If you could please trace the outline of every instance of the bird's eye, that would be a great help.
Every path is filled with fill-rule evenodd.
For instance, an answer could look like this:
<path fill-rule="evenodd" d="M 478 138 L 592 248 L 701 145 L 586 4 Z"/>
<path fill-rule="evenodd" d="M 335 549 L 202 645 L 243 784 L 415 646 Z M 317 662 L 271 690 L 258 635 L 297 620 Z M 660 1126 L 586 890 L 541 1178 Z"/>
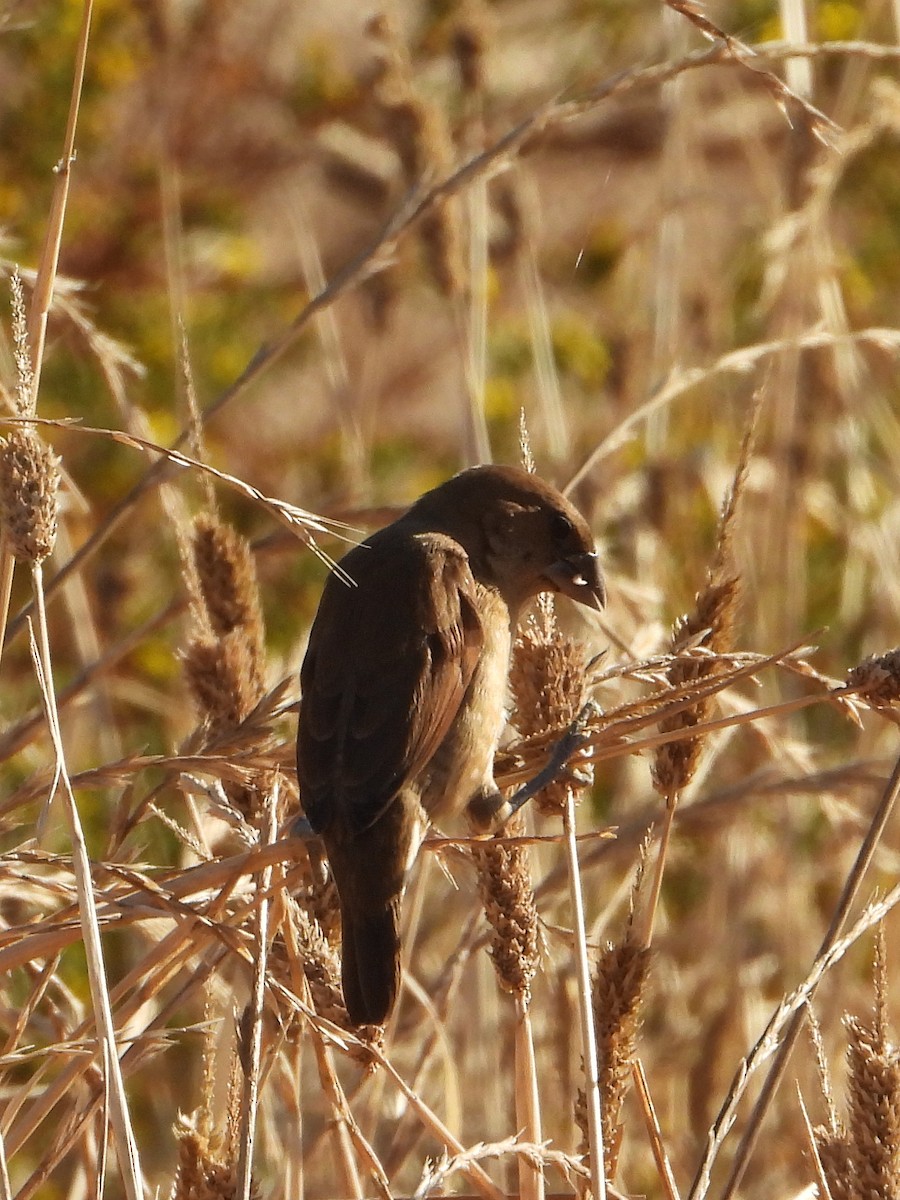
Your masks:
<path fill-rule="evenodd" d="M 569 518 L 561 513 L 555 513 L 552 519 L 551 530 L 554 540 L 559 541 L 565 540 L 571 533 L 573 529 L 573 525 Z"/>

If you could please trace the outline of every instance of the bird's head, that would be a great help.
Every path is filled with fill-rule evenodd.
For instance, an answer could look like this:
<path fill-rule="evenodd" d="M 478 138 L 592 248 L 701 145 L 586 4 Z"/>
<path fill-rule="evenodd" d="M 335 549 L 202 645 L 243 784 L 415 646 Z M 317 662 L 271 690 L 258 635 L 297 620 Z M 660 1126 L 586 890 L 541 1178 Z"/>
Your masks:
<path fill-rule="evenodd" d="M 558 592 L 599 611 L 606 602 L 605 588 L 592 535 L 584 518 L 559 491 L 534 475 L 513 467 L 483 466 L 463 471 L 421 498 L 412 510 L 416 517 L 456 538 L 466 551 L 476 578 L 498 588 L 513 613 L 539 592 Z"/>

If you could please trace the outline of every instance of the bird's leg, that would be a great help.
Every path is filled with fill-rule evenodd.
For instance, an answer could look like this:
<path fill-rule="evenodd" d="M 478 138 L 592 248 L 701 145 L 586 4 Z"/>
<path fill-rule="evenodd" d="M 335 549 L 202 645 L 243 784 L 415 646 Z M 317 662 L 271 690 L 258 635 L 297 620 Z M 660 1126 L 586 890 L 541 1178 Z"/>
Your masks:
<path fill-rule="evenodd" d="M 305 848 L 314 880 L 321 885 L 326 884 L 328 879 L 327 861 L 321 836 L 313 829 L 306 815 L 300 815 L 295 819 L 290 828 L 290 836 L 304 840 Z"/>
<path fill-rule="evenodd" d="M 596 712 L 596 707 L 590 700 L 581 710 L 566 732 L 555 745 L 549 760 L 543 769 L 509 798 L 504 798 L 499 791 L 477 797 L 468 805 L 467 812 L 472 823 L 481 832 L 496 832 L 536 794 L 556 780 L 574 754 L 589 741 L 586 727 L 590 719 Z"/>

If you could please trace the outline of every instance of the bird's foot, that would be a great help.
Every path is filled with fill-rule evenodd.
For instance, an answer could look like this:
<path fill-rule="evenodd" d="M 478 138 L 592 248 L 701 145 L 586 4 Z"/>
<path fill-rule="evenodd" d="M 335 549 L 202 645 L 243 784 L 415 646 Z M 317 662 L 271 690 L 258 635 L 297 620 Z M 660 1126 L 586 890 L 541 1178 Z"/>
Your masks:
<path fill-rule="evenodd" d="M 300 815 L 295 820 L 290 827 L 290 836 L 302 839 L 306 841 L 315 839 L 317 840 L 321 837 L 312 827 L 307 817 Z"/>
<path fill-rule="evenodd" d="M 565 733 L 555 745 L 549 760 L 543 769 L 509 798 L 505 798 L 499 793 L 478 797 L 469 804 L 467 811 L 471 821 L 479 831 L 496 832 L 537 793 L 561 777 L 569 779 L 579 788 L 593 781 L 593 768 L 588 762 L 581 766 L 568 766 L 570 760 L 586 747 L 589 739 L 587 728 L 591 719 L 597 712 L 597 705 L 588 700 Z"/>

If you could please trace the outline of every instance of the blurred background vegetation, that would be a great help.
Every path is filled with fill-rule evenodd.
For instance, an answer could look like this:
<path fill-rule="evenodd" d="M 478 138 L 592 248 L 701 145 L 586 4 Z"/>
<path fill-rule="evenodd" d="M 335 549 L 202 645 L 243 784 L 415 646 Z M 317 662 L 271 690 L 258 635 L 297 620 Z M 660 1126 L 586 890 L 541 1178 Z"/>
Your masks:
<path fill-rule="evenodd" d="M 690 15 L 652 0 L 400 0 L 379 11 L 353 0 L 96 0 L 56 297 L 38 403 L 38 415 L 133 432 L 167 446 L 190 424 L 190 402 L 213 410 L 191 452 L 270 496 L 371 529 L 427 487 L 477 459 L 517 462 L 523 410 L 539 472 L 571 491 L 601 539 L 612 601 L 604 630 L 565 620 L 609 664 L 657 655 L 705 579 L 754 394 L 763 402 L 735 546 L 744 599 L 736 647 L 764 654 L 815 641 L 815 667 L 838 680 L 865 655 L 896 645 L 900 564 L 898 314 L 900 275 L 900 9 L 880 0 L 710 3 L 705 11 L 724 31 L 761 53 L 701 59 L 710 46 Z M 801 978 L 821 937 L 895 743 L 894 725 L 870 714 L 859 727 L 824 705 L 781 724 L 750 726 L 722 739 L 691 799 L 709 806 L 676 843 L 667 876 L 655 990 L 646 1019 L 647 1055 L 677 1171 L 688 1176 L 728 1078 L 774 1002 Z M 47 580 L 99 531 L 103 536 L 53 596 L 49 612 L 56 692 L 90 674 L 62 715 L 71 771 L 138 753 L 173 754 L 198 724 L 180 666 L 189 598 L 179 562 L 180 522 L 208 500 L 198 472 L 168 473 L 178 499 L 146 486 L 111 520 L 149 468 L 145 454 L 76 430 L 46 430 L 65 468 L 60 538 Z M 0 0 L 0 266 L 29 280 L 40 259 L 69 101 L 81 0 Z M 296 673 L 325 568 L 256 502 L 222 487 L 218 506 L 255 547 L 267 629 L 269 684 Z M 0 691 L 4 724 L 0 843 L 8 851 L 30 836 L 38 801 L 16 802 L 17 789 L 50 764 L 22 612 L 31 594 L 26 577 L 16 579 Z M 597 934 L 622 898 L 638 835 L 656 810 L 646 760 L 622 756 L 599 773 L 585 821 L 618 823 L 635 831 L 590 879 L 589 914 Z M 160 1089 L 134 1087 L 151 1179 L 172 1178 L 171 1117 L 185 1099 L 176 1054 L 197 1067 L 193 1048 L 172 1049 Z M 824 991 L 822 1025 L 839 1062 L 841 1010 L 870 1002 L 868 950 Z M 395 237 L 382 234 L 436 184 L 524 122 L 521 137 Z M 796 1137 L 780 1139 L 754 1177 L 754 1195 L 788 1194 L 810 1176 Z M 171 864 L 182 851 L 170 829 L 148 817 L 126 852 Z M 81 790 L 92 853 L 112 846 L 106 788 Z M 645 1146 L 628 1159 L 631 1190 L 657 1191 Z M 800 694 L 802 680 L 764 677 L 754 704 Z M 349 282 L 287 333 L 310 300 L 353 263 Z M 893 882 L 900 843 L 891 832 L 878 863 L 877 881 Z M 8 321 L 4 321 L 0 365 L 7 395 L 16 385 Z M 792 39 L 831 45 L 795 59 L 783 53 L 787 19 Z M 128 784 L 137 806 L 162 777 L 151 772 Z M 66 957 L 67 985 L 84 998 L 83 968 Z M 39 1135 L 15 1171 L 24 1179 L 41 1155 Z M 67 1196 L 71 1165 L 41 1194 Z M 136 952 L 111 940 L 112 967 Z M 26 923 L 7 901 L 6 926 Z M 799 1120 L 789 1097 L 778 1120 Z"/>

